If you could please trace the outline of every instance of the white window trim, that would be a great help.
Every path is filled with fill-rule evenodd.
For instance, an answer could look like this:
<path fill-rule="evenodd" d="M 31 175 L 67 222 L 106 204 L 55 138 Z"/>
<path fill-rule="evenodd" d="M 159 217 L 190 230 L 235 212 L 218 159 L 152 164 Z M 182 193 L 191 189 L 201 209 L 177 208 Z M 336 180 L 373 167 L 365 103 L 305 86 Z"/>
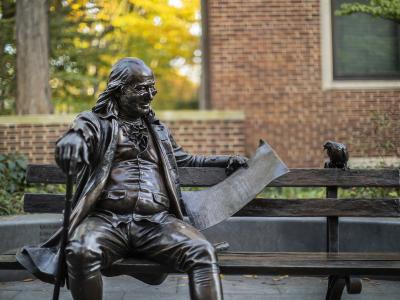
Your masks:
<path fill-rule="evenodd" d="M 343 89 L 400 89 L 400 80 L 333 80 L 333 61 L 332 38 L 331 6 L 331 0 L 320 0 L 320 15 L 321 49 L 322 82 L 322 90 Z"/>

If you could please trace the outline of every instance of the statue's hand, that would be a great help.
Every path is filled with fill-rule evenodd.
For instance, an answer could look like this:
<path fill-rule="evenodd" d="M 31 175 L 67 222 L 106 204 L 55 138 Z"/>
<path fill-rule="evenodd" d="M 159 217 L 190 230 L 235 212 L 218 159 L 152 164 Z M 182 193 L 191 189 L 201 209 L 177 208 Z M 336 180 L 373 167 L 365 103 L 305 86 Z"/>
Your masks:
<path fill-rule="evenodd" d="M 83 161 L 87 164 L 89 164 L 89 157 L 88 148 L 83 138 L 79 132 L 71 132 L 58 141 L 56 145 L 55 154 L 55 160 L 58 165 L 65 173 L 70 174 L 74 174 L 77 169 L 77 165 Z"/>
<path fill-rule="evenodd" d="M 248 160 L 249 159 L 243 156 L 238 156 L 234 155 L 236 156 L 232 156 L 229 158 L 227 166 L 225 170 L 226 175 L 230 175 L 235 171 L 241 167 L 247 168 L 248 166 L 247 162 Z"/>

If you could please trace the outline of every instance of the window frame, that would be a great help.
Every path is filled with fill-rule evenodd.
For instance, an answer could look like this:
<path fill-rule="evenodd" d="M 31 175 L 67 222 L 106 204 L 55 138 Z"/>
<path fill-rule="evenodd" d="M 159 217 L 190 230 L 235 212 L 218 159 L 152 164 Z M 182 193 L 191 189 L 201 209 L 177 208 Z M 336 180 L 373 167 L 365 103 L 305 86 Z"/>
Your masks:
<path fill-rule="evenodd" d="M 337 67 L 335 63 L 336 59 L 336 53 L 334 45 L 335 42 L 336 28 L 335 24 L 336 20 L 335 18 L 334 3 L 335 0 L 330 0 L 331 6 L 331 23 L 332 31 L 331 29 L 332 39 L 332 46 L 333 68 L 333 78 L 339 80 L 400 80 L 400 73 L 391 75 L 387 74 L 365 75 L 337 75 Z M 400 25 L 397 25 L 396 32 L 397 36 L 400 36 Z M 400 44 L 398 48 L 398 52 L 399 50 L 398 57 L 400 54 Z"/>
<path fill-rule="evenodd" d="M 400 89 L 400 76 L 390 77 L 362 76 L 340 76 L 338 77 L 334 76 L 334 67 L 333 30 L 334 29 L 333 22 L 333 0 L 320 0 L 320 22 L 321 44 L 321 56 L 322 78 L 322 90 L 339 89 Z"/>

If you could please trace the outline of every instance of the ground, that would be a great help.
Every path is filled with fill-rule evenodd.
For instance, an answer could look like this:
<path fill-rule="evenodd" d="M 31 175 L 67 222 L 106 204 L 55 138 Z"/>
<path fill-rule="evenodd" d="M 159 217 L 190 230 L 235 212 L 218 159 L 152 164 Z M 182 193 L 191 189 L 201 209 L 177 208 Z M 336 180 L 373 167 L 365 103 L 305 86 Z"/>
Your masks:
<path fill-rule="evenodd" d="M 223 276 L 223 285 L 225 300 L 250 300 L 270 300 L 320 300 L 325 299 L 327 278 L 319 278 L 279 276 L 256 276 L 246 275 L 244 276 Z M 117 277 L 104 279 L 104 300 L 132 300 L 136 299 L 155 300 L 172 300 L 189 299 L 187 277 L 182 275 L 171 275 L 162 285 L 154 287 L 145 284 L 126 276 Z M 0 300 L 39 300 L 51 298 L 52 286 L 36 280 L 0 283 Z M 399 299 L 400 281 L 386 281 L 364 278 L 363 283 L 363 292 L 359 295 L 348 295 L 344 293 L 343 300 L 392 300 Z M 63 288 L 60 300 L 72 299 L 68 291 Z"/>

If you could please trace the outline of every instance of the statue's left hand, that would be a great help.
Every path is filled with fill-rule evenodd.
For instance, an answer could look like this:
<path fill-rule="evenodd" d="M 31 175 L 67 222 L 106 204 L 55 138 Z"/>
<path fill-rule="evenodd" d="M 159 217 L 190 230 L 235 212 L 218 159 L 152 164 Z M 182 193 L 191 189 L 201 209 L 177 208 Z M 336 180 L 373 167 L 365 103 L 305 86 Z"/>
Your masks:
<path fill-rule="evenodd" d="M 246 168 L 248 167 L 248 163 L 247 165 L 248 158 L 247 158 L 243 156 L 239 156 L 235 155 L 236 156 L 231 156 L 228 161 L 228 163 L 225 170 L 226 175 L 230 176 L 233 172 L 242 167 Z"/>

